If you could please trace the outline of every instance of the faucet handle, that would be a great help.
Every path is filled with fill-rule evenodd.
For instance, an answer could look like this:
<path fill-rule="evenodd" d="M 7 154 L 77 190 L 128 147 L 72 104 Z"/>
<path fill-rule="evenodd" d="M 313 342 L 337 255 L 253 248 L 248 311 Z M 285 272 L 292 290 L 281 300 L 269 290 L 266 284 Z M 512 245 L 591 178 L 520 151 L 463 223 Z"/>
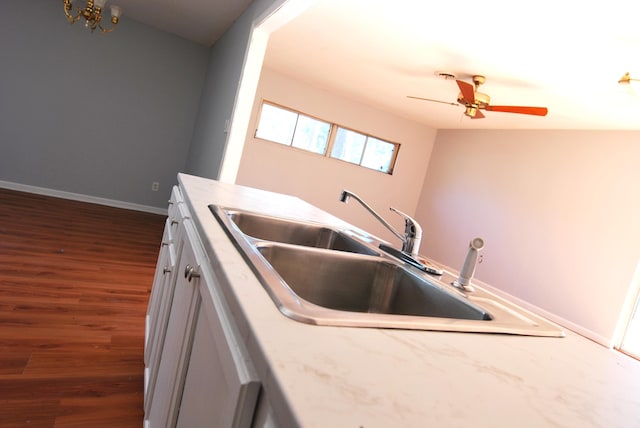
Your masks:
<path fill-rule="evenodd" d="M 404 218 L 405 222 L 405 237 L 410 238 L 414 238 L 421 239 L 422 235 L 422 229 L 418 222 L 410 216 L 390 206 L 390 210 L 398 214 Z"/>

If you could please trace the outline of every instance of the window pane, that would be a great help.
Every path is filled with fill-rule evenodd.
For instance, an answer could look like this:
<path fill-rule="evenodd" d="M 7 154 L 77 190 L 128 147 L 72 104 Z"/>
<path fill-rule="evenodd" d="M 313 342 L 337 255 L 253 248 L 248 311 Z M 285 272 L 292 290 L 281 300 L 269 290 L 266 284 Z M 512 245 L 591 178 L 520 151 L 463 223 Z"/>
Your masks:
<path fill-rule="evenodd" d="M 267 104 L 263 104 L 257 131 L 256 137 L 287 145 L 291 145 L 294 130 L 296 125 L 297 117 L 296 113 Z"/>
<path fill-rule="evenodd" d="M 362 166 L 384 172 L 390 172 L 391 164 L 396 146 L 394 144 L 371 137 L 368 137 L 363 158 L 361 164 Z"/>
<path fill-rule="evenodd" d="M 362 134 L 342 128 L 338 128 L 338 130 L 331 153 L 331 157 L 340 159 L 352 163 L 359 164 L 362 157 L 362 154 L 366 140 L 366 136 Z"/>
<path fill-rule="evenodd" d="M 305 116 L 299 115 L 292 146 L 296 147 L 320 154 L 325 154 L 327 145 L 330 127 L 329 123 L 324 122 Z"/>

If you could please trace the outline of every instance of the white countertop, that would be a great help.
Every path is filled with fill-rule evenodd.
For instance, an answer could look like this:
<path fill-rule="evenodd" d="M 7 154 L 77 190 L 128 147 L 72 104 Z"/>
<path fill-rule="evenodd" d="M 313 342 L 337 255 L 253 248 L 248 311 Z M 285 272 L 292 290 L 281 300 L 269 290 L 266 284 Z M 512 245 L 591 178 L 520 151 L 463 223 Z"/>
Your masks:
<path fill-rule="evenodd" d="M 640 427 L 640 362 L 568 331 L 565 338 L 316 326 L 300 323 L 282 315 L 209 210 L 208 205 L 213 203 L 271 214 L 339 224 L 344 222 L 296 198 L 181 174 L 178 178 L 206 250 L 214 263 L 216 271 L 224 273 L 223 287 L 264 387 L 279 417 L 306 427 L 539 427 Z"/>

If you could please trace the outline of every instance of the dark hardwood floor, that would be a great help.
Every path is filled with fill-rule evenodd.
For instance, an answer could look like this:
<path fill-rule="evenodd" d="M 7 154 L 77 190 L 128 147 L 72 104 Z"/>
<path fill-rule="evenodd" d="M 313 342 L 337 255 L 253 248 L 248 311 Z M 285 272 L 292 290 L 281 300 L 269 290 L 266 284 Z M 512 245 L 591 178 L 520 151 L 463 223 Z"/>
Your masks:
<path fill-rule="evenodd" d="M 164 216 L 0 189 L 0 427 L 141 427 L 143 422 L 143 359 L 144 319 L 165 220 Z"/>

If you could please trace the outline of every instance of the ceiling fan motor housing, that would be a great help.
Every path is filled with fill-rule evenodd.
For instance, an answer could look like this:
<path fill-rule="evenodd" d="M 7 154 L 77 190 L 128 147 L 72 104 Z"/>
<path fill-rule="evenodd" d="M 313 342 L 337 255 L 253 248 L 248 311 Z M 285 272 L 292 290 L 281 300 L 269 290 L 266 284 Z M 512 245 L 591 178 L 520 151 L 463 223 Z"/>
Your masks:
<path fill-rule="evenodd" d="M 474 96 L 475 98 L 474 106 L 475 105 L 479 108 L 483 109 L 484 108 L 488 105 L 490 104 L 490 98 L 491 97 L 486 94 L 478 92 L 475 92 Z M 458 103 L 459 103 L 464 106 L 468 106 L 465 102 L 463 94 L 460 92 L 457 99 Z"/>

